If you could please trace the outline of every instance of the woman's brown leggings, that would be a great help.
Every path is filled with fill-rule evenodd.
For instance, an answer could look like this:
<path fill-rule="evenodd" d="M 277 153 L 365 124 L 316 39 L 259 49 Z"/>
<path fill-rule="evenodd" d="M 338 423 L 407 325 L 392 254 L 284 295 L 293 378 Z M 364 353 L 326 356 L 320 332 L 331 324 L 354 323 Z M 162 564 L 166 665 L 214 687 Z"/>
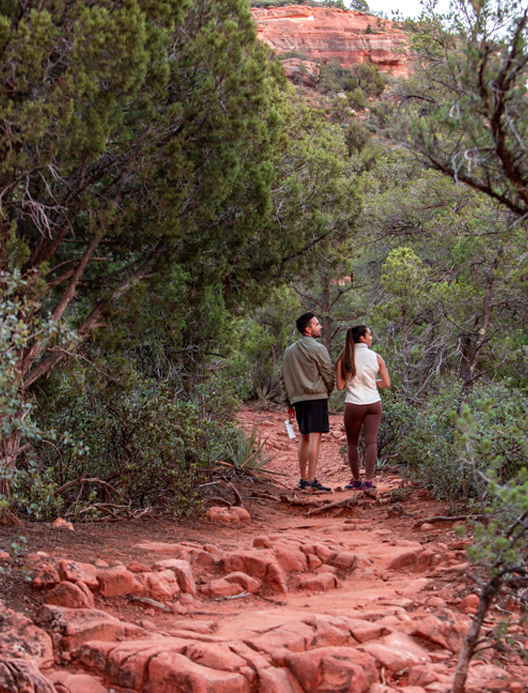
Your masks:
<path fill-rule="evenodd" d="M 364 426 L 364 436 L 366 448 L 366 457 L 365 462 L 366 466 L 365 477 L 367 481 L 373 478 L 376 465 L 377 453 L 377 436 L 382 414 L 381 400 L 375 403 L 364 405 L 359 405 L 347 403 L 345 407 L 344 423 L 347 439 L 348 459 L 354 480 L 360 479 L 358 444 L 362 423 Z"/>

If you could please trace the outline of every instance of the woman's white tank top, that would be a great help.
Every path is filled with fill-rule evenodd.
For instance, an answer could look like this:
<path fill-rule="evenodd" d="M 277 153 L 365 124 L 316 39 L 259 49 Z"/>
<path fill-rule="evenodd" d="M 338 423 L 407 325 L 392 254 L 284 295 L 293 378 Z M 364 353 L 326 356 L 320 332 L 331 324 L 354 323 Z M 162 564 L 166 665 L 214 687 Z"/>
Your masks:
<path fill-rule="evenodd" d="M 379 371 L 379 366 L 376 353 L 370 349 L 363 343 L 355 343 L 355 357 L 356 375 L 347 381 L 346 386 L 346 403 L 362 405 L 374 403 L 381 400 L 378 388 L 376 382 L 376 376 Z"/>

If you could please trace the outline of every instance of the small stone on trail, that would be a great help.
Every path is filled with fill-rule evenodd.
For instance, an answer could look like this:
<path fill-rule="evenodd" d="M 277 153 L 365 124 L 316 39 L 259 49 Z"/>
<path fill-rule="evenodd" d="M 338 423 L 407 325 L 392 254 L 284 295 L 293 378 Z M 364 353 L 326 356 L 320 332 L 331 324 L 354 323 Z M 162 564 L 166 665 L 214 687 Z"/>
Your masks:
<path fill-rule="evenodd" d="M 217 506 L 213 506 L 207 510 L 207 516 L 209 520 L 219 522 L 227 526 L 234 525 L 234 526 L 251 522 L 250 514 L 244 508 L 238 507 L 225 508 Z"/>
<path fill-rule="evenodd" d="M 307 557 L 307 561 L 309 569 L 309 570 L 314 571 L 322 565 L 323 565 L 321 560 L 314 554 L 308 554 Z"/>
<path fill-rule="evenodd" d="M 66 650 L 71 651 L 75 649 L 85 642 L 95 640 L 107 642 L 141 635 L 145 632 L 140 628 L 132 624 L 123 622 L 101 610 L 91 609 L 72 609 L 51 605 L 44 605 L 39 608 L 34 617 L 35 623 L 48 631 L 59 636 L 62 647 Z"/>
<path fill-rule="evenodd" d="M 48 633 L 34 625 L 32 621 L 24 615 L 4 607 L 0 603 L 0 652 L 2 656 L 7 658 L 12 657 L 18 658 L 38 667 L 50 666 L 53 661 L 52 641 Z"/>
<path fill-rule="evenodd" d="M 324 565 L 322 565 L 316 569 L 315 573 L 317 574 L 326 573 L 331 573 L 335 575 L 337 573 L 337 569 L 333 566 L 331 566 L 323 564 Z"/>
<path fill-rule="evenodd" d="M 53 686 L 41 673 L 36 666 L 19 658 L 10 658 L 4 655 L 0 655 L 0 690 L 3 693 L 58 693 Z"/>
<path fill-rule="evenodd" d="M 75 531 L 72 523 L 67 521 L 60 517 L 59 517 L 52 523 L 52 527 L 57 528 L 63 528 L 71 531 Z"/>
<path fill-rule="evenodd" d="M 220 560 L 220 565 L 226 572 L 243 572 L 260 580 L 283 593 L 288 593 L 287 577 L 286 574 L 278 562 L 274 554 L 266 550 L 243 550 L 235 552 L 224 552 Z"/>
<path fill-rule="evenodd" d="M 9 553 L 4 551 L 0 551 L 0 560 L 7 560 L 10 558 L 10 554 Z"/>
<path fill-rule="evenodd" d="M 465 597 L 458 605 L 458 609 L 463 613 L 468 614 L 475 614 L 480 600 L 477 594 L 470 594 Z"/>
<path fill-rule="evenodd" d="M 209 634 L 213 633 L 216 629 L 216 623 L 213 621 L 197 621 L 187 620 L 185 621 L 174 621 L 171 625 L 174 629 L 183 630 L 194 632 L 201 634 Z"/>
<path fill-rule="evenodd" d="M 106 597 L 115 597 L 130 593 L 134 595 L 143 591 L 141 586 L 135 578 L 133 573 L 129 572 L 123 565 L 118 567 L 107 569 L 102 569 L 97 571 L 97 578 L 101 594 Z"/>
<path fill-rule="evenodd" d="M 49 604 L 71 608 L 90 608 L 94 606 L 93 598 L 90 600 L 86 593 L 76 584 L 70 582 L 64 581 L 55 586 L 45 597 L 45 602 Z"/>
<path fill-rule="evenodd" d="M 253 578 L 246 574 L 242 572 L 234 572 L 225 576 L 224 579 L 228 582 L 236 583 L 243 587 L 243 589 L 251 593 L 258 592 L 261 586 L 260 580 Z"/>
<path fill-rule="evenodd" d="M 188 593 L 194 596 L 197 594 L 197 589 L 195 580 L 190 563 L 186 560 L 176 559 L 165 559 L 156 562 L 153 566 L 153 571 L 158 571 L 171 570 L 175 575 L 181 591 Z"/>
<path fill-rule="evenodd" d="M 137 561 L 131 561 L 127 566 L 128 570 L 133 573 L 150 572 L 151 570 L 149 567 L 142 563 Z M 96 563 L 97 567 L 109 567 L 107 563 L 105 566 L 99 566 L 97 560 Z"/>
<path fill-rule="evenodd" d="M 327 591 L 339 587 L 339 582 L 334 574 L 330 572 L 323 572 L 314 577 L 307 579 L 299 584 L 300 589 L 326 592 Z"/>
<path fill-rule="evenodd" d="M 52 588 L 61 582 L 61 579 L 58 573 L 52 565 L 40 565 L 32 575 L 32 580 L 31 585 L 33 589 L 38 590 L 48 589 Z"/>
<path fill-rule="evenodd" d="M 378 673 L 376 669 L 374 659 L 367 653 L 344 647 L 326 647 L 304 652 L 288 654 L 284 659 L 287 666 L 301 684 L 303 690 L 311 692 L 336 690 L 336 684 L 338 681 L 339 690 L 354 691 L 354 693 L 367 693 L 378 679 Z"/>
<path fill-rule="evenodd" d="M 180 593 L 180 587 L 172 570 L 165 570 L 163 571 L 155 572 L 139 573 L 135 574 L 137 580 L 143 587 L 145 595 L 158 601 L 163 601 L 172 600 L 176 595 Z"/>
<path fill-rule="evenodd" d="M 106 689 L 92 676 L 84 674 L 74 674 L 64 671 L 51 672 L 47 677 L 54 685 L 57 693 L 106 693 Z"/>
<path fill-rule="evenodd" d="M 98 568 L 109 568 L 110 566 L 108 562 L 103 559 L 97 558 L 94 562 L 95 567 Z"/>
<path fill-rule="evenodd" d="M 97 577 L 98 573 L 97 569 L 91 564 L 66 560 L 61 560 L 59 566 L 59 574 L 62 581 L 76 582 L 81 581 L 87 585 L 91 589 L 97 589 L 99 585 Z"/>
<path fill-rule="evenodd" d="M 201 591 L 204 595 L 215 598 L 218 598 L 237 595 L 244 592 L 244 588 L 239 584 L 222 579 L 218 579 L 201 586 Z"/>
<path fill-rule="evenodd" d="M 194 558 L 194 562 L 198 565 L 205 568 L 210 568 L 214 566 L 216 562 L 212 554 L 206 551 L 199 551 Z"/>

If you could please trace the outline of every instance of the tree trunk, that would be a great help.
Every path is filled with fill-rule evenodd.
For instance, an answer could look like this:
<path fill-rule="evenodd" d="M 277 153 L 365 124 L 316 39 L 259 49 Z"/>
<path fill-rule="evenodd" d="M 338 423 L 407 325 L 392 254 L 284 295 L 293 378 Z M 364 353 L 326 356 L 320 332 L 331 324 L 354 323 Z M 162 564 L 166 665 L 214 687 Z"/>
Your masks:
<path fill-rule="evenodd" d="M 321 287 L 322 291 L 320 304 L 321 310 L 321 317 L 322 331 L 321 340 L 323 344 L 327 349 L 330 354 L 331 352 L 332 326 L 332 319 L 330 313 L 331 308 L 330 297 L 330 280 L 324 276 L 321 279 Z"/>
<path fill-rule="evenodd" d="M 451 693 L 464 693 L 468 669 L 471 660 L 475 651 L 479 638 L 481 627 L 490 605 L 499 588 L 500 582 L 500 578 L 496 578 L 486 584 L 482 589 L 477 610 L 468 633 L 464 638 L 462 648 L 460 653 L 451 691 Z"/>
<path fill-rule="evenodd" d="M 402 347 L 402 375 L 403 395 L 404 403 L 409 405 L 410 399 L 410 385 L 409 362 L 409 330 L 410 326 L 408 325 L 406 317 L 404 316 L 403 326 Z"/>
<path fill-rule="evenodd" d="M 17 430 L 8 436 L 0 440 L 0 501 L 2 498 L 8 501 L 12 497 L 11 488 L 11 482 L 10 478 L 15 466 L 16 457 L 28 446 L 20 447 L 20 435 Z M 0 524 L 13 524 L 18 525 L 20 522 L 13 511 L 8 507 L 2 507 L 0 504 Z"/>

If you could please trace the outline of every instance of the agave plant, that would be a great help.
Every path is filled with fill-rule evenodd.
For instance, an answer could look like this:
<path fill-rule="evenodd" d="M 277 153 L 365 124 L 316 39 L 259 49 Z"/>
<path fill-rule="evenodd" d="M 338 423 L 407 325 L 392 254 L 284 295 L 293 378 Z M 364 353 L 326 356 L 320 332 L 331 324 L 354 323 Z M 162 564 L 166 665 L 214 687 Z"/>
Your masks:
<path fill-rule="evenodd" d="M 225 467 L 230 467 L 236 471 L 253 473 L 259 471 L 273 459 L 276 455 L 270 455 L 266 452 L 265 447 L 266 439 L 262 440 L 255 424 L 248 434 L 242 427 L 237 428 L 233 439 L 227 440 L 220 455 L 218 455 L 217 463 Z"/>

